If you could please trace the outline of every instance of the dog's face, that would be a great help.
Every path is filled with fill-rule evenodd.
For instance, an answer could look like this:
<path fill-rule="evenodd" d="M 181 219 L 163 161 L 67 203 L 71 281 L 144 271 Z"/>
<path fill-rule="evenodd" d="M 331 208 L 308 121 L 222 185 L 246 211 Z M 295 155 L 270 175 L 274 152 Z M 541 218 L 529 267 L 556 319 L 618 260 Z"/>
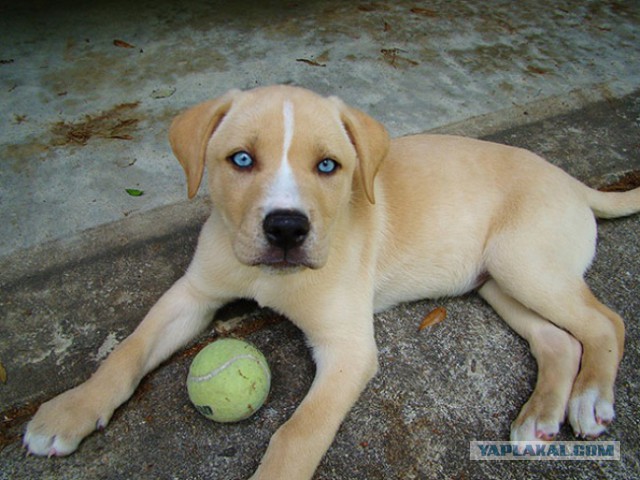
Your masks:
<path fill-rule="evenodd" d="M 335 222 L 348 211 L 353 195 L 361 194 L 373 202 L 373 180 L 388 147 L 388 136 L 381 125 L 360 112 L 347 107 L 336 98 L 324 98 L 305 90 L 292 87 L 267 87 L 244 92 L 233 91 L 218 99 L 196 106 L 177 117 L 171 127 L 170 136 L 173 149 L 186 171 L 190 197 L 196 193 L 205 163 L 208 169 L 209 189 L 215 208 L 219 211 L 231 233 L 234 252 L 239 261 L 247 265 L 291 270 L 303 267 L 318 269 L 326 263 Z"/>

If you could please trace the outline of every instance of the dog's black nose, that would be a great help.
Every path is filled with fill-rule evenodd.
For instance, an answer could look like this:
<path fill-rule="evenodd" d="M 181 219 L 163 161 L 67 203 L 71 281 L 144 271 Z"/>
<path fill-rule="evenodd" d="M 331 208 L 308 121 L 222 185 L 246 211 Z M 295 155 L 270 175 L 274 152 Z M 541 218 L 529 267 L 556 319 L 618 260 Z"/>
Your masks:
<path fill-rule="evenodd" d="M 304 242 L 310 230 L 310 225 L 309 220 L 306 215 L 298 211 L 286 210 L 276 210 L 266 216 L 263 222 L 263 230 L 268 241 L 271 245 L 277 247 L 286 251 L 299 246 Z"/>

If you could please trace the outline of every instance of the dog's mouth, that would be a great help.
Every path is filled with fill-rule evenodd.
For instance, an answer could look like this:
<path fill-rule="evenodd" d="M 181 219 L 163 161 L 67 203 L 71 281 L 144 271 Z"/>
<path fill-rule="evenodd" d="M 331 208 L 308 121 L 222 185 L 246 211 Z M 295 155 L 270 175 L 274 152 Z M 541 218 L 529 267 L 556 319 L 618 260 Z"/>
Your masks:
<path fill-rule="evenodd" d="M 297 248 L 290 250 L 284 250 L 276 248 L 270 248 L 255 262 L 255 266 L 264 267 L 282 272 L 287 272 L 296 271 L 305 268 L 317 268 L 314 264 L 308 257 L 302 248 Z"/>

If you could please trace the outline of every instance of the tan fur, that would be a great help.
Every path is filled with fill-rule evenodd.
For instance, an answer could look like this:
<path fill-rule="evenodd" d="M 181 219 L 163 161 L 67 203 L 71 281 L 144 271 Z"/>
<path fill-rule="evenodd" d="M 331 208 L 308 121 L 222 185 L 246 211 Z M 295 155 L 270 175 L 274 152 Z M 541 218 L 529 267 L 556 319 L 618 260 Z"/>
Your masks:
<path fill-rule="evenodd" d="M 253 479 L 310 479 L 344 417 L 377 369 L 372 313 L 403 301 L 463 293 L 475 288 L 518 333 L 528 340 L 540 371 L 535 391 L 512 426 L 512 440 L 552 439 L 569 408 L 569 419 L 578 436 L 598 436 L 613 418 L 613 386 L 624 343 L 624 326 L 619 316 L 597 301 L 582 279 L 595 253 L 596 226 L 592 210 L 607 217 L 640 211 L 640 189 L 626 194 L 602 193 L 590 189 L 529 151 L 458 137 L 419 135 L 390 140 L 381 124 L 334 98 L 328 99 L 295 87 L 269 87 L 243 92 L 236 91 L 186 111 L 171 125 L 170 138 L 175 153 L 186 171 L 189 197 L 196 193 L 206 164 L 213 211 L 202 231 L 195 256 L 186 274 L 159 300 L 133 334 L 112 353 L 89 381 L 43 405 L 29 425 L 24 442 L 34 454 L 70 454 L 96 426 L 105 426 L 115 409 L 127 399 L 143 376 L 204 329 L 214 310 L 234 298 L 249 297 L 288 316 L 306 334 L 318 367 L 311 390 L 292 417 L 276 432 Z M 292 190 L 296 209 L 309 218 L 310 230 L 303 243 L 283 253 L 272 245 L 264 232 L 268 201 L 278 178 Z M 238 151 L 248 152 L 256 160 L 251 170 L 240 169 L 229 160 Z M 338 161 L 341 167 L 331 175 L 319 174 L 317 164 L 326 157 Z"/>

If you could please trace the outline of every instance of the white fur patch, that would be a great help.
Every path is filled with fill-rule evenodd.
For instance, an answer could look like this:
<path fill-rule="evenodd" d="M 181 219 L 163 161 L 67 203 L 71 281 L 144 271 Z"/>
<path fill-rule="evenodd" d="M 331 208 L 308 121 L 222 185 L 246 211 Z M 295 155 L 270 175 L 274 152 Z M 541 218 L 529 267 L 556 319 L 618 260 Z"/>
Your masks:
<path fill-rule="evenodd" d="M 292 141 L 293 137 L 294 123 L 294 116 L 293 105 L 291 102 L 285 101 L 283 105 L 284 131 L 284 136 L 283 153 L 282 162 L 288 162 L 288 154 Z"/>
<path fill-rule="evenodd" d="M 612 421 L 614 417 L 614 412 L 613 405 L 609 402 L 600 398 L 596 389 L 588 389 L 581 394 L 571 399 L 569 403 L 569 420 L 577 436 L 588 437 L 597 437 L 606 430 L 606 424 Z M 599 423 L 604 421 L 605 424 Z"/>
<path fill-rule="evenodd" d="M 267 193 L 264 205 L 267 212 L 280 209 L 293 210 L 302 210 L 302 203 L 298 187 L 289 158 L 289 154 L 294 132 L 294 114 L 293 105 L 290 101 L 285 101 L 283 107 L 284 134 L 282 155 L 279 168 Z"/>

